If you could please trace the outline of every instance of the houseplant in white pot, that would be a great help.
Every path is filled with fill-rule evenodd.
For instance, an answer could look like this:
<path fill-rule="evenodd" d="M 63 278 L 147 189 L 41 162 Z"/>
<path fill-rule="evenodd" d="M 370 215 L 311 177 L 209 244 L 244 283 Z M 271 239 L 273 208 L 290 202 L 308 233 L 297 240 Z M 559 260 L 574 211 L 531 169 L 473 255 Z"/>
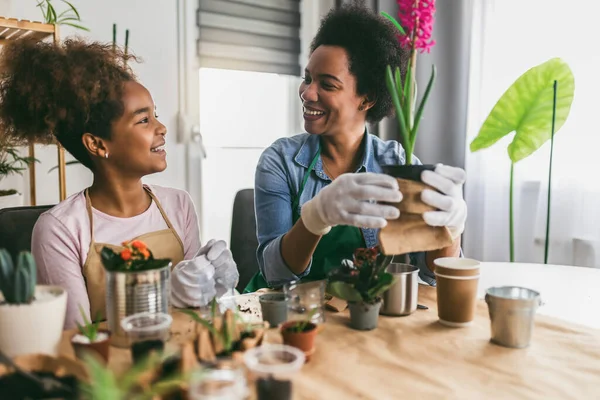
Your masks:
<path fill-rule="evenodd" d="M 56 355 L 61 338 L 65 318 L 67 294 L 63 288 L 56 286 L 36 285 L 36 264 L 30 252 L 20 252 L 15 265 L 10 254 L 4 249 L 0 249 L 0 350 L 10 357 L 34 353 Z"/>

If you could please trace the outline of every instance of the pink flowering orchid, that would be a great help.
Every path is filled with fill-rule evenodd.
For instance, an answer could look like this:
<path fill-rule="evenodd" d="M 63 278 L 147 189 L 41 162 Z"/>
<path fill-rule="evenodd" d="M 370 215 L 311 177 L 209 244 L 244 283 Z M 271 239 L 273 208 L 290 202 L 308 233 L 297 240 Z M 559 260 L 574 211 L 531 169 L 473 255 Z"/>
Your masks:
<path fill-rule="evenodd" d="M 400 44 L 405 48 L 418 50 L 422 53 L 425 52 L 429 53 L 431 49 L 435 44 L 435 41 L 431 39 L 433 27 L 435 9 L 435 0 L 397 0 L 399 10 L 398 15 L 400 23 L 407 33 L 406 35 L 399 35 Z"/>

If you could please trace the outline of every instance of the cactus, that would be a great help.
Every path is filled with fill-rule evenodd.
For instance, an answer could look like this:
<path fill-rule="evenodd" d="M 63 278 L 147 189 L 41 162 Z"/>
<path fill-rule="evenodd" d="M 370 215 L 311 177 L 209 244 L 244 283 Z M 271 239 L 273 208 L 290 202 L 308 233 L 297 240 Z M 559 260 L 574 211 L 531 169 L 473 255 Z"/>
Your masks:
<path fill-rule="evenodd" d="M 0 289 L 6 302 L 10 304 L 25 304 L 31 302 L 34 296 L 37 278 L 36 273 L 36 264 L 30 252 L 22 252 L 18 255 L 16 267 L 9 253 L 4 249 L 0 249 Z"/>

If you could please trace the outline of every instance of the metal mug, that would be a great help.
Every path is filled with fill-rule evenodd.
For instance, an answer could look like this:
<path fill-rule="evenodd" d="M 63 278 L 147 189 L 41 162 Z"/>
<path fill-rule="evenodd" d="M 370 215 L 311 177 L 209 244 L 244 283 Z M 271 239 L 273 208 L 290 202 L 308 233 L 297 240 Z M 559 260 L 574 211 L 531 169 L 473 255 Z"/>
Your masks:
<path fill-rule="evenodd" d="M 106 309 L 108 326 L 111 333 L 111 345 L 119 347 L 129 347 L 129 340 L 120 323 L 123 318 L 140 312 L 164 313 L 169 314 L 171 263 L 168 265 L 159 269 L 134 272 L 116 272 L 106 271 Z"/>
<path fill-rule="evenodd" d="M 493 287 L 486 290 L 485 300 L 488 306 L 491 323 L 491 341 L 502 346 L 512 348 L 524 348 L 529 346 L 534 325 L 534 317 L 537 309 L 541 303 L 541 298 L 539 293 L 533 290 L 527 288 L 512 286 L 505 286 L 501 287 Z"/>
<path fill-rule="evenodd" d="M 409 264 L 397 263 L 392 263 L 387 267 L 386 272 L 391 273 L 397 281 L 383 294 L 383 304 L 380 310 L 380 314 L 394 316 L 403 316 L 411 314 L 417 309 L 418 295 L 418 267 Z"/>

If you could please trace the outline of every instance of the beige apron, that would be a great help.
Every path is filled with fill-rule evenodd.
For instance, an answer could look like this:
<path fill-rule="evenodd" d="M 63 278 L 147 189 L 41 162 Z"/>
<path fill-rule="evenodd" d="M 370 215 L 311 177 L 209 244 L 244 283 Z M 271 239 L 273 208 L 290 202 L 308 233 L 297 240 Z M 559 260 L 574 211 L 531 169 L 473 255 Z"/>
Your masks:
<path fill-rule="evenodd" d="M 94 321 L 98 312 L 100 312 L 100 320 L 106 319 L 105 306 L 105 294 L 106 290 L 105 271 L 101 261 L 101 251 L 104 246 L 108 247 L 116 251 L 121 251 L 125 247 L 102 243 L 96 243 L 94 240 L 94 235 L 92 205 L 88 193 L 88 189 L 85 190 L 86 206 L 90 222 L 91 237 L 90 247 L 82 271 L 86 284 L 90 305 L 90 316 Z M 146 233 L 130 240 L 139 240 L 144 242 L 155 258 L 163 259 L 161 258 L 171 259 L 173 267 L 184 259 L 184 247 L 181 239 L 175 230 L 159 202 L 150 189 L 144 186 L 145 189 L 157 206 L 169 229 L 167 229 Z"/>

